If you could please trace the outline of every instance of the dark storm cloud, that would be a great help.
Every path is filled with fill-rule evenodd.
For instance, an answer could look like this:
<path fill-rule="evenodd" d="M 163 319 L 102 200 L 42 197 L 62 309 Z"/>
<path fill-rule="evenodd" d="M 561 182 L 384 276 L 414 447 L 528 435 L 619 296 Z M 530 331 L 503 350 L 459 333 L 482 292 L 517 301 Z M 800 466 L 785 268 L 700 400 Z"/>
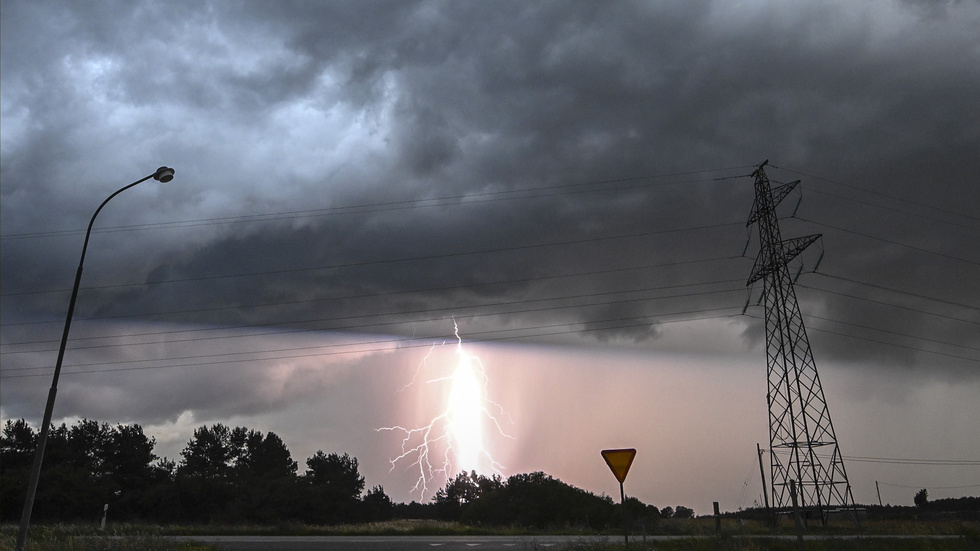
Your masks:
<path fill-rule="evenodd" d="M 467 319 L 472 332 L 515 330 L 510 336 L 573 332 L 554 339 L 657 346 L 661 330 L 655 320 L 740 313 L 752 259 L 739 259 L 752 200 L 751 178 L 712 180 L 746 174 L 768 157 L 776 180 L 803 179 L 802 222 L 788 222 L 784 237 L 823 232 L 822 276 L 803 276 L 800 293 L 805 313 L 813 312 L 818 357 L 932 369 L 936 362 L 954 374 L 975 372 L 980 299 L 977 234 L 980 67 L 974 34 L 980 19 L 977 3 L 768 4 L 588 2 L 106 3 L 3 3 L 3 310 L 5 346 L 25 330 L 13 323 L 60 319 L 83 228 L 99 198 L 164 162 L 178 169 L 174 183 L 127 192 L 102 213 L 99 227 L 164 224 L 95 234 L 78 316 L 294 329 L 336 329 L 421 336 L 444 333 L 451 315 Z M 749 343 L 759 343 L 758 307 L 745 333 Z"/>

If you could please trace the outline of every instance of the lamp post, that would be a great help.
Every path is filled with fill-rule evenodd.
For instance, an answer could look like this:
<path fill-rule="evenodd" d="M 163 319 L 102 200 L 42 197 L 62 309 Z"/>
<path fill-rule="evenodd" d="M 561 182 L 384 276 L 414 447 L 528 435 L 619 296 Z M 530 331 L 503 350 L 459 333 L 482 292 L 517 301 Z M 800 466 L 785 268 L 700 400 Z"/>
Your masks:
<path fill-rule="evenodd" d="M 92 228 L 96 218 L 104 206 L 117 195 L 126 190 L 152 178 L 163 183 L 171 181 L 175 173 L 174 169 L 162 165 L 153 173 L 116 191 L 103 201 L 93 215 L 88 226 L 83 245 L 80 259 L 68 308 L 67 315 L 52 381 L 49 391 L 30 477 L 16 544 L 16 551 L 23 551 L 28 530 L 37 487 L 57 390 L 58 381 L 60 374 L 82 274 L 84 261 Z"/>

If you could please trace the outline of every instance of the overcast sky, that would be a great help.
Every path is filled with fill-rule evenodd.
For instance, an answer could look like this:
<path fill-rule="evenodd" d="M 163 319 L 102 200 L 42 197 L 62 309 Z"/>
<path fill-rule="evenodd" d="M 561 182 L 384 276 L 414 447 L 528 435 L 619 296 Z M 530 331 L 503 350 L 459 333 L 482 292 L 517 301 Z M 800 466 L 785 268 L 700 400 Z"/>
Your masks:
<path fill-rule="evenodd" d="M 40 421 L 86 225 L 104 197 L 166 164 L 177 171 L 172 183 L 147 182 L 114 198 L 98 217 L 91 240 L 54 417 L 140 424 L 157 439 L 156 453 L 176 460 L 195 427 L 218 422 L 278 433 L 301 465 L 318 449 L 356 456 L 369 487 L 380 484 L 397 501 L 420 499 L 409 463 L 388 463 L 400 453 L 400 437 L 379 427 L 422 425 L 441 411 L 457 325 L 466 351 L 481 358 L 503 434 L 487 436 L 502 475 L 541 470 L 589 491 L 616 495 L 618 488 L 598 452 L 611 447 L 638 448 L 625 491 L 651 504 L 732 510 L 753 505 L 761 493 L 754 446 L 768 443 L 761 287 L 745 285 L 759 246 L 756 226 L 745 228 L 753 200 L 751 172 L 763 161 L 774 184 L 802 180 L 781 206 L 783 237 L 823 234 L 798 260 L 797 292 L 856 501 L 874 503 L 877 480 L 885 503 L 910 504 L 916 489 L 926 486 L 932 499 L 980 492 L 980 66 L 980 3 L 974 1 L 760 2 L 37 2 L 4 0 L 0 17 L 2 363 L 1 418 Z"/>

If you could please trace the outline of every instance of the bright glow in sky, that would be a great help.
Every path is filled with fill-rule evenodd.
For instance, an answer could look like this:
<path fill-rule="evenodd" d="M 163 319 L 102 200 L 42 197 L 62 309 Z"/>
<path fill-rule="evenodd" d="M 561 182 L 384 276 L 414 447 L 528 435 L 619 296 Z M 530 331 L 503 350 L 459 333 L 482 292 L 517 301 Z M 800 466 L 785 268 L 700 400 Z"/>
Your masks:
<path fill-rule="evenodd" d="M 477 469 L 479 460 L 488 451 L 484 449 L 482 433 L 484 392 L 472 359 L 459 348 L 459 361 L 452 377 L 448 408 L 448 420 L 452 436 L 453 446 L 457 459 L 456 471 L 469 472 Z"/>
<path fill-rule="evenodd" d="M 500 424 L 507 413 L 488 396 L 489 379 L 481 360 L 465 351 L 458 327 L 454 322 L 455 347 L 453 357 L 448 357 L 433 344 L 420 364 L 412 383 L 398 391 L 415 401 L 423 415 L 434 406 L 439 413 L 415 424 L 413 429 L 408 423 L 376 429 L 380 432 L 394 432 L 402 436 L 400 452 L 390 461 L 391 471 L 406 463 L 418 477 L 412 489 L 420 499 L 430 498 L 433 492 L 458 473 L 500 474 L 503 467 L 495 459 L 495 451 L 489 447 L 484 437 L 484 426 L 492 426 L 497 435 L 508 437 Z M 432 384 L 444 387 L 441 392 L 426 392 Z M 424 385 L 417 384 L 420 376 L 428 377 Z M 449 374 L 432 376 L 432 372 Z M 447 365 L 437 365 L 444 361 Z"/>

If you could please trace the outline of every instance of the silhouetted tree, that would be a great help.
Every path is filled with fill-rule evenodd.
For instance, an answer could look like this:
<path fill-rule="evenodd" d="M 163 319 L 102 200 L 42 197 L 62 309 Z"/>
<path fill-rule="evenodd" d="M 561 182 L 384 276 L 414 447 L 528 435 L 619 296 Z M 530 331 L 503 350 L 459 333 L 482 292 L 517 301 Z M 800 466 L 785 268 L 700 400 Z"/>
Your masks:
<path fill-rule="evenodd" d="M 673 518 L 681 519 L 694 518 L 696 513 L 691 509 L 681 505 L 679 505 L 674 509 Z"/>
<path fill-rule="evenodd" d="M 632 530 L 642 533 L 647 533 L 659 524 L 661 517 L 660 511 L 656 506 L 643 504 L 640 500 L 631 497 L 627 497 L 627 503 L 634 502 L 630 505 L 629 512 L 629 516 Z"/>
<path fill-rule="evenodd" d="M 152 451 L 155 445 L 155 439 L 146 436 L 141 426 L 135 425 L 119 425 L 109 430 L 107 440 L 103 441 L 103 456 L 99 462 L 104 474 L 108 479 L 106 503 L 110 505 L 112 518 L 119 520 L 128 520 L 136 518 L 146 518 L 155 513 L 154 509 L 144 501 L 150 487 L 156 484 L 170 481 L 159 477 L 154 465 L 158 458 Z"/>
<path fill-rule="evenodd" d="M 394 508 L 393 517 L 400 519 L 435 519 L 439 518 L 434 503 L 420 503 L 412 500 L 410 503 L 398 503 L 394 504 Z"/>
<path fill-rule="evenodd" d="M 361 520 L 371 522 L 384 521 L 389 520 L 393 517 L 394 506 L 391 500 L 384 491 L 383 487 L 379 485 L 374 487 L 366 494 L 362 500 L 362 507 Z"/>
<path fill-rule="evenodd" d="M 358 461 L 347 454 L 339 455 L 335 453 L 327 454 L 319 450 L 307 460 L 307 468 L 303 481 L 305 485 L 305 503 L 301 514 L 308 523 L 334 523 L 354 520 L 365 481 L 358 471 Z"/>
<path fill-rule="evenodd" d="M 928 502 L 928 493 L 927 489 L 920 489 L 914 496 L 914 504 L 918 507 L 925 507 Z"/>
<path fill-rule="evenodd" d="M 72 455 L 68 437 L 69 429 L 65 423 L 59 426 L 52 425 L 49 429 L 44 458 L 32 514 L 32 519 L 39 521 L 50 521 L 54 522 L 71 520 L 79 511 L 79 499 L 84 500 L 76 490 L 78 486 L 75 478 L 79 473 L 73 472 Z"/>
<path fill-rule="evenodd" d="M 928 506 L 931 511 L 952 511 L 971 512 L 980 511 L 980 497 L 975 497 L 947 498 L 943 498 L 928 502 Z M 971 515 L 975 519 L 975 515 Z"/>
<path fill-rule="evenodd" d="M 541 472 L 511 476 L 498 488 L 468 505 L 460 518 L 467 522 L 484 522 L 503 525 L 516 525 L 540 527 L 552 527 L 570 525 L 586 525 L 594 527 L 603 527 L 609 523 L 614 510 L 611 498 L 598 496 L 566 484 Z"/>
<path fill-rule="evenodd" d="M 244 513 L 232 504 L 234 494 L 232 460 L 235 454 L 231 439 L 232 429 L 220 423 L 210 427 L 204 426 L 197 428 L 181 453 L 182 459 L 177 467 L 175 480 L 179 497 L 179 508 L 181 520 L 197 522 L 240 522 L 244 520 Z"/>
<path fill-rule="evenodd" d="M 470 504 L 504 486 L 501 479 L 497 474 L 490 477 L 479 475 L 474 471 L 468 474 L 463 472 L 457 474 L 455 478 L 448 481 L 444 487 L 438 490 L 432 500 L 436 507 L 439 517 L 448 520 L 460 520 L 463 511 Z"/>
<path fill-rule="evenodd" d="M 231 474 L 231 464 L 234 453 L 231 437 L 231 428 L 219 423 L 210 427 L 202 426 L 195 430 L 192 437 L 185 448 L 180 452 L 183 459 L 177 470 L 177 476 L 205 479 L 229 479 Z"/>
<path fill-rule="evenodd" d="M 236 467 L 248 477 L 268 479 L 280 479 L 294 477 L 297 472 L 298 464 L 291 457 L 289 450 L 279 436 L 272 432 L 264 435 L 251 430 L 247 444 L 245 456 L 240 459 Z"/>
<path fill-rule="evenodd" d="M 297 465 L 281 438 L 273 432 L 264 435 L 260 432 L 239 427 L 232 430 L 231 437 L 232 455 L 231 459 L 237 506 L 248 521 L 264 523 L 284 520 L 290 516 L 289 507 L 295 490 Z"/>
<path fill-rule="evenodd" d="M 623 503 L 616 505 L 616 508 L 620 510 L 614 514 L 614 519 L 618 521 L 626 520 L 632 529 L 649 524 L 649 520 L 647 517 L 647 506 L 635 497 L 627 496 Z M 624 516 L 622 510 L 625 507 L 626 513 Z"/>
<path fill-rule="evenodd" d="M 267 434 L 241 427 L 230 428 L 221 424 L 216 424 L 209 427 L 203 426 L 195 430 L 193 437 L 181 453 L 183 460 L 176 472 L 182 506 L 187 510 L 191 520 L 234 522 L 271 522 L 289 518 L 297 466 L 280 437 L 272 432 Z"/>
<path fill-rule="evenodd" d="M 7 420 L 5 424 L 0 439 L 0 504 L 0 518 L 4 521 L 13 521 L 19 518 L 26 494 L 26 487 L 32 465 L 38 437 L 32 427 L 23 418 L 16 421 Z"/>
<path fill-rule="evenodd" d="M 138 425 L 112 427 L 105 423 L 84 419 L 69 427 L 65 424 L 51 427 L 32 517 L 42 521 L 67 521 L 79 518 L 98 518 L 105 503 L 118 505 L 113 508 L 114 518 L 128 518 L 141 515 L 144 510 L 140 505 L 140 500 L 152 478 L 150 464 L 157 458 L 151 453 L 155 442 L 146 436 Z M 16 422 L 7 422 L 3 430 L 2 473 L 3 518 L 7 519 L 22 506 L 37 439 L 33 430 L 23 419 Z"/>
<path fill-rule="evenodd" d="M 179 485 L 176 478 L 177 463 L 167 458 L 162 458 L 157 460 L 150 466 L 149 481 L 146 488 L 140 498 L 141 510 L 146 512 L 142 515 L 143 519 L 169 523 L 188 520 L 181 507 L 179 489 Z"/>

